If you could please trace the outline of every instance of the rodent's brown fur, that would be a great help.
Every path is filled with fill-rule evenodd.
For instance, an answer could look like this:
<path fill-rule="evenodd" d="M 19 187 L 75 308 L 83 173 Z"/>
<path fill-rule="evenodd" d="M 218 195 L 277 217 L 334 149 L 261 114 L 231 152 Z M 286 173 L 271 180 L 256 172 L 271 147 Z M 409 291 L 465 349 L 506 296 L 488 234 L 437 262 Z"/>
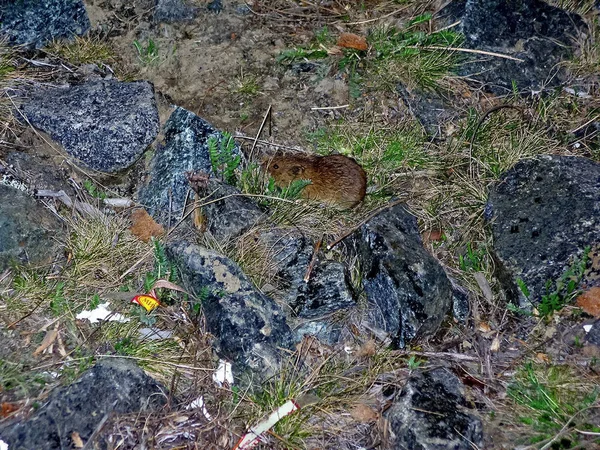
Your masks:
<path fill-rule="evenodd" d="M 320 156 L 310 155 L 289 155 L 277 154 L 271 159 L 266 161 L 263 165 L 279 187 L 286 188 L 295 180 L 310 180 L 311 184 L 307 185 L 301 192 L 303 198 L 319 200 L 343 208 L 350 208 L 355 206 L 365 198 L 367 179 L 365 171 L 354 159 L 341 155 Z"/>

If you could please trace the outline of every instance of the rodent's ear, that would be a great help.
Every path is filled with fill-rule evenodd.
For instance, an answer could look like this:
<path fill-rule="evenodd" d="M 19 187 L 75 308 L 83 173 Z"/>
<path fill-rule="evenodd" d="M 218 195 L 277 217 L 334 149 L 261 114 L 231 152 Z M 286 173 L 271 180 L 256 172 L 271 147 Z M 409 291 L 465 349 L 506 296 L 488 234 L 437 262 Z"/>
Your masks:
<path fill-rule="evenodd" d="M 304 172 L 305 168 L 303 166 L 297 165 L 298 166 L 294 166 L 291 168 L 291 172 L 294 174 L 292 175 L 298 175 Z"/>

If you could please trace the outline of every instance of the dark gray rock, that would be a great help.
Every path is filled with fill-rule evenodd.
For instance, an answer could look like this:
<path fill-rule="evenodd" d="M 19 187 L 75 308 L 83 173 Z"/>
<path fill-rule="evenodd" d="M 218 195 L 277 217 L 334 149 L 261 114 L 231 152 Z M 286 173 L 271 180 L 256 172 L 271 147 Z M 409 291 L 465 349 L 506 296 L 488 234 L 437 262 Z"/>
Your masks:
<path fill-rule="evenodd" d="M 517 287 L 516 281 L 519 277 L 525 284 L 530 295 L 529 300 L 537 305 L 546 291 L 545 286 L 547 281 L 551 282 L 553 291 L 555 281 L 560 278 L 575 258 L 580 258 L 585 247 L 600 244 L 600 165 L 587 158 L 545 155 L 535 159 L 522 161 L 502 176 L 500 181 L 490 192 L 487 209 L 492 219 L 492 229 L 494 240 L 494 249 L 499 279 L 510 300 L 526 307 L 531 306 Z"/>
<path fill-rule="evenodd" d="M 180 221 L 190 186 L 186 174 L 194 172 L 203 172 L 207 174 L 213 174 L 207 143 L 208 139 L 213 136 L 222 141 L 223 135 L 210 124 L 194 114 L 182 108 L 178 107 L 171 115 L 164 127 L 164 145 L 160 145 L 156 151 L 152 160 L 149 178 L 144 186 L 139 190 L 139 201 L 158 222 L 169 227 Z M 239 149 L 236 145 L 235 153 L 239 155 Z"/>
<path fill-rule="evenodd" d="M 126 414 L 149 410 L 155 410 L 166 404 L 166 389 L 150 377 L 131 360 L 117 359 L 102 360 L 85 373 L 74 383 L 68 386 L 58 388 L 51 392 L 46 403 L 29 418 L 22 422 L 0 426 L 0 438 L 6 442 L 11 450 L 52 450 L 73 448 L 72 433 L 77 432 L 85 444 L 105 416 L 113 413 Z"/>
<path fill-rule="evenodd" d="M 413 117 L 419 121 L 428 135 L 434 138 L 443 138 L 446 134 L 442 127 L 452 122 L 461 115 L 451 106 L 451 103 L 438 93 L 418 91 L 410 92 L 401 84 L 398 84 L 397 89 L 403 102 L 410 112 Z"/>
<path fill-rule="evenodd" d="M 439 368 L 428 372 L 418 371 L 412 375 L 385 415 L 390 424 L 392 449 L 405 450 L 409 449 L 430 450 L 470 450 L 475 446 L 482 449 L 483 432 L 481 420 L 469 412 L 465 407 L 464 387 L 458 378 L 446 369 Z"/>
<path fill-rule="evenodd" d="M 363 285 L 369 302 L 369 317 L 372 323 L 390 334 L 394 346 L 402 347 L 414 339 L 435 333 L 452 306 L 453 293 L 451 284 L 441 266 L 423 247 L 415 218 L 400 205 L 396 205 L 383 212 L 365 224 L 353 236 L 353 241 L 363 275 Z"/>
<path fill-rule="evenodd" d="M 587 333 L 585 337 L 585 341 L 589 343 L 597 346 L 600 347 L 600 320 L 596 320 L 592 325 L 590 329 Z"/>
<path fill-rule="evenodd" d="M 39 155 L 22 152 L 11 152 L 6 156 L 5 161 L 11 166 L 13 171 L 22 179 L 27 180 L 31 191 L 33 193 L 40 189 L 59 191 L 63 190 L 69 195 L 74 195 L 75 193 L 72 188 L 67 182 L 70 175 L 64 167 L 56 167 L 50 160 Z M 0 173 L 3 171 L 0 165 Z"/>
<path fill-rule="evenodd" d="M 58 247 L 53 237 L 61 228 L 61 224 L 52 213 L 41 204 L 37 202 L 31 197 L 23 192 L 14 188 L 6 186 L 0 183 L 0 273 L 13 263 L 25 264 L 26 263 L 43 264 L 51 262 L 57 253 Z M 4 177 L 0 173 L 0 180 Z"/>
<path fill-rule="evenodd" d="M 242 234 L 258 223 L 264 216 L 264 214 L 255 202 L 250 198 L 239 195 L 240 191 L 234 187 L 215 179 L 211 179 L 203 192 L 206 196 L 202 202 L 209 202 L 221 198 L 223 199 L 202 207 L 207 221 L 207 228 L 216 239 L 220 241 L 226 241 Z"/>
<path fill-rule="evenodd" d="M 216 13 L 220 13 L 223 9 L 223 7 L 222 0 L 211 0 L 207 6 L 207 9 L 212 12 Z"/>
<path fill-rule="evenodd" d="M 189 5 L 183 0 L 156 0 L 153 20 L 156 22 L 175 22 L 188 21 L 192 20 L 197 16 L 199 9 Z"/>
<path fill-rule="evenodd" d="M 198 298 L 202 299 L 202 306 L 208 330 L 216 337 L 216 349 L 221 356 L 233 362 L 234 371 L 242 372 L 249 368 L 253 375 L 262 379 L 273 375 L 279 367 L 280 359 L 279 348 L 289 348 L 292 344 L 292 336 L 281 308 L 272 300 L 255 290 L 240 268 L 225 256 L 186 242 L 178 242 L 169 245 L 167 249 L 169 257 L 177 264 L 185 284 Z"/>
<path fill-rule="evenodd" d="M 154 96 L 153 86 L 147 82 L 94 81 L 80 85 L 49 89 L 35 93 L 29 101 L 23 105 L 23 111 L 28 120 L 36 127 L 49 134 L 72 156 L 80 161 L 86 166 L 97 171 L 113 173 L 131 166 L 141 155 L 150 143 L 154 142 L 159 130 L 159 119 Z"/>
<path fill-rule="evenodd" d="M 76 35 L 83 35 L 90 29 L 90 23 L 83 2 L 79 0 L 0 0 L 0 37 L 7 37 L 10 45 L 18 45 L 22 44 L 36 48 L 40 48 L 56 39 L 65 38 L 69 39 Z"/>
<path fill-rule="evenodd" d="M 465 35 L 464 47 L 502 53 L 524 60 L 520 62 L 497 57 L 486 57 L 479 55 L 467 58 L 460 68 L 459 73 L 476 79 L 484 83 L 493 93 L 504 94 L 513 91 L 513 81 L 520 91 L 537 91 L 559 85 L 566 79 L 566 72 L 558 64 L 571 56 L 573 43 L 579 34 L 588 30 L 580 16 L 549 5 L 540 0 L 456 0 L 439 13 L 449 24 L 460 20 L 459 30 Z"/>
<path fill-rule="evenodd" d="M 303 280 L 313 255 L 314 245 L 310 242 L 300 233 L 293 230 L 274 229 L 269 231 L 261 233 L 258 239 L 262 240 L 264 245 L 270 249 L 277 268 L 277 278 L 280 290 L 278 299 L 283 303 L 289 305 L 295 317 L 313 319 L 355 306 L 355 297 L 350 284 L 348 270 L 342 263 L 319 259 L 312 270 L 308 283 Z"/>
<path fill-rule="evenodd" d="M 357 306 L 350 286 L 349 275 L 348 271 L 345 265 L 339 262 L 333 261 L 323 261 L 315 264 L 310 276 L 308 283 L 304 282 L 298 286 L 298 294 L 291 306 L 300 318 L 318 318 L 342 310 Z"/>

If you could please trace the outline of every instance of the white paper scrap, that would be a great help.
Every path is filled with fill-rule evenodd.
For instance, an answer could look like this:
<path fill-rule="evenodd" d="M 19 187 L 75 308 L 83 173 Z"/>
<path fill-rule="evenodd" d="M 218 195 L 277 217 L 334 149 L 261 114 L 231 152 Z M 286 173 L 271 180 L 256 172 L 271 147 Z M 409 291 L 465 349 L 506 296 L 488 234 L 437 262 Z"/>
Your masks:
<path fill-rule="evenodd" d="M 83 311 L 76 316 L 76 318 L 81 320 L 86 319 L 93 323 L 98 322 L 102 320 L 114 321 L 122 323 L 129 322 L 129 319 L 118 313 L 114 313 L 108 310 L 109 303 L 107 302 L 98 305 L 96 309 L 88 311 Z"/>
<path fill-rule="evenodd" d="M 590 329 L 591 330 L 593 326 L 593 324 L 586 324 L 588 325 L 583 325 L 583 327 L 586 333 L 589 333 Z"/>
<path fill-rule="evenodd" d="M 205 405 L 203 398 L 203 396 L 200 396 L 190 403 L 186 408 L 187 410 L 194 409 L 201 409 L 203 413 L 207 420 L 211 421 L 212 417 L 208 411 Z"/>
<path fill-rule="evenodd" d="M 212 376 L 214 382 L 220 387 L 226 382 L 230 385 L 234 385 L 234 382 L 231 363 L 227 362 L 223 360 L 220 360 L 219 365 L 215 372 Z"/>
<path fill-rule="evenodd" d="M 0 450 L 8 450 L 8 444 L 1 440 L 0 441 Z"/>

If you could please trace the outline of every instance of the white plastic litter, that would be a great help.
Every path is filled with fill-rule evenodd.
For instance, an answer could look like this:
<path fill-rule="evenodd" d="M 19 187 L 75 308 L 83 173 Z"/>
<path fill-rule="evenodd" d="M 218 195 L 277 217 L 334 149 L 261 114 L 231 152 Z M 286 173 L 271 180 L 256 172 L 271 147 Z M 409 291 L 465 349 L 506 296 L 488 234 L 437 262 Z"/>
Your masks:
<path fill-rule="evenodd" d="M 0 441 L 0 450 L 8 450 L 8 444 L 1 440 Z"/>
<path fill-rule="evenodd" d="M 260 443 L 262 434 L 269 430 L 281 419 L 299 409 L 301 408 L 295 401 L 289 400 L 270 414 L 268 418 L 262 421 L 251 428 L 248 431 L 240 440 L 234 448 L 234 450 L 246 450 L 251 449 Z"/>
<path fill-rule="evenodd" d="M 214 382 L 220 387 L 226 382 L 230 385 L 233 385 L 234 381 L 233 376 L 231 363 L 220 359 L 219 365 L 215 372 L 212 376 Z"/>
<path fill-rule="evenodd" d="M 583 325 L 583 327 L 586 333 L 589 333 L 590 329 L 591 330 L 593 326 L 593 324 L 586 324 L 588 325 Z"/>
<path fill-rule="evenodd" d="M 86 319 L 93 323 L 98 322 L 102 320 L 114 321 L 122 323 L 129 322 L 129 319 L 118 313 L 114 313 L 108 310 L 109 303 L 107 302 L 98 305 L 96 309 L 87 311 L 83 311 L 76 316 L 76 318 L 81 320 Z"/>
<path fill-rule="evenodd" d="M 207 420 L 211 421 L 212 417 L 208 411 L 205 405 L 203 398 L 203 396 L 200 396 L 190 403 L 186 408 L 187 410 L 194 409 L 201 409 L 203 413 Z"/>

